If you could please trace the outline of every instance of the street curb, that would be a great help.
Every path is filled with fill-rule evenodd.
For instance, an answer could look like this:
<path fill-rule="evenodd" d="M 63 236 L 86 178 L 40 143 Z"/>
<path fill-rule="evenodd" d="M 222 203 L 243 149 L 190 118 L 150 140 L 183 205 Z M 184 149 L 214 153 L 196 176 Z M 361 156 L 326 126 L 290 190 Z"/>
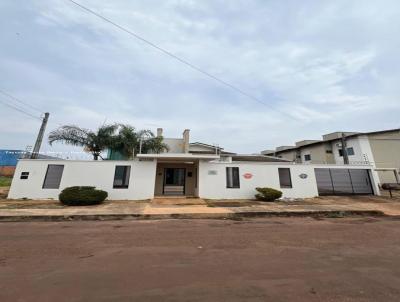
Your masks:
<path fill-rule="evenodd" d="M 53 221 L 101 221 L 124 220 L 153 220 L 176 219 L 219 219 L 240 220 L 244 218 L 275 217 L 302 217 L 325 218 L 363 217 L 371 216 L 374 217 L 388 216 L 381 211 L 373 210 L 357 210 L 339 211 L 335 210 L 329 211 L 325 210 L 323 211 L 319 211 L 267 212 L 247 212 L 225 213 L 196 213 L 190 214 L 186 213 L 164 214 L 106 214 L 84 215 L 31 215 L 9 216 L 0 216 L 0 222 L 25 222 L 42 221 L 46 222 Z"/>

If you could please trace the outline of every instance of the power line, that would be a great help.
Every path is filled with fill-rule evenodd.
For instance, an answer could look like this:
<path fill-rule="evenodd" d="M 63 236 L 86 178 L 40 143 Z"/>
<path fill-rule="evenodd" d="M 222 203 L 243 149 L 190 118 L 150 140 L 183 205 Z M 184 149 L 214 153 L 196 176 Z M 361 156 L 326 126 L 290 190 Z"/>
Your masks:
<path fill-rule="evenodd" d="M 165 54 L 182 63 L 186 65 L 192 69 L 224 85 L 241 94 L 261 104 L 270 108 L 275 111 L 287 116 L 295 120 L 299 120 L 291 115 L 285 112 L 281 111 L 262 101 L 256 97 L 228 82 L 208 72 L 180 57 L 167 50 L 144 38 L 128 29 L 105 17 L 85 6 L 73 0 L 66 0 L 77 6 L 89 13 L 97 17 L 121 30 L 129 34 L 139 40 L 147 44 Z"/>
<path fill-rule="evenodd" d="M 30 113 L 20 108 L 10 104 L 0 99 L 0 102 L 9 107 L 10 108 L 15 109 L 13 110 L 19 111 L 19 112 L 31 117 L 32 118 L 37 119 L 41 121 L 42 120 L 41 118 Z"/>
<path fill-rule="evenodd" d="M 41 113 L 41 114 L 45 113 L 43 111 L 23 101 L 4 91 L 0 89 L 0 93 L 1 93 L 6 96 L 28 107 L 29 107 L 34 110 Z"/>

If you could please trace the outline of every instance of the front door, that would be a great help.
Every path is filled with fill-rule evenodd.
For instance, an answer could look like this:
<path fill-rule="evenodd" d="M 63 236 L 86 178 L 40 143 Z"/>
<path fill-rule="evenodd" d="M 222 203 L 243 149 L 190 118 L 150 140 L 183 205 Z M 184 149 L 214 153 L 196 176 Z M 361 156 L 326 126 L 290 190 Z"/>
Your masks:
<path fill-rule="evenodd" d="M 165 168 L 164 173 L 163 195 L 185 195 L 185 179 L 186 169 L 184 168 Z"/>

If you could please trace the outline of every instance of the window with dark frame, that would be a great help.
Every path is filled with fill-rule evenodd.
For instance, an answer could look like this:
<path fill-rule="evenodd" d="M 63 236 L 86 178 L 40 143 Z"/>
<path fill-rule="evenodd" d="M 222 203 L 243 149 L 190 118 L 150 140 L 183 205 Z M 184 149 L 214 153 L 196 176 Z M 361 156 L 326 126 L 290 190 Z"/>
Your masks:
<path fill-rule="evenodd" d="M 306 161 L 310 161 L 311 159 L 311 154 L 307 154 L 305 155 L 304 156 L 304 160 Z"/>
<path fill-rule="evenodd" d="M 29 175 L 29 172 L 21 172 L 20 179 L 28 179 Z"/>
<path fill-rule="evenodd" d="M 113 184 L 113 188 L 128 188 L 129 186 L 129 182 L 131 166 L 116 166 L 115 169 L 114 180 Z"/>
<path fill-rule="evenodd" d="M 64 165 L 59 165 L 49 164 L 46 173 L 44 181 L 42 188 L 45 189 L 59 189 L 63 172 L 64 168 Z"/>
<path fill-rule="evenodd" d="M 347 155 L 350 156 L 354 155 L 355 154 L 354 151 L 353 147 L 349 147 L 348 149 L 347 147 Z"/>
<path fill-rule="evenodd" d="M 226 170 L 227 188 L 240 188 L 240 184 L 239 169 L 238 167 L 227 167 Z"/>
<path fill-rule="evenodd" d="M 292 184 L 291 177 L 290 168 L 278 168 L 280 184 L 281 189 L 282 188 L 292 188 Z"/>

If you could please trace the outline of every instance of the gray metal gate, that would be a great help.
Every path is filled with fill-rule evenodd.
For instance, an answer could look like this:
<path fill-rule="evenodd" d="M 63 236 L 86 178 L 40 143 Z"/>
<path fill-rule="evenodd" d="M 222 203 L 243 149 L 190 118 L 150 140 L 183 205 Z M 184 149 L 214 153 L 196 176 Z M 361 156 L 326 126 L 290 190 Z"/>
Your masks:
<path fill-rule="evenodd" d="M 336 169 L 320 168 L 316 168 L 315 171 L 316 178 L 319 195 L 348 195 L 355 194 L 359 195 L 366 194 L 373 194 L 373 190 L 371 180 L 369 174 L 369 170 L 365 169 Z"/>

